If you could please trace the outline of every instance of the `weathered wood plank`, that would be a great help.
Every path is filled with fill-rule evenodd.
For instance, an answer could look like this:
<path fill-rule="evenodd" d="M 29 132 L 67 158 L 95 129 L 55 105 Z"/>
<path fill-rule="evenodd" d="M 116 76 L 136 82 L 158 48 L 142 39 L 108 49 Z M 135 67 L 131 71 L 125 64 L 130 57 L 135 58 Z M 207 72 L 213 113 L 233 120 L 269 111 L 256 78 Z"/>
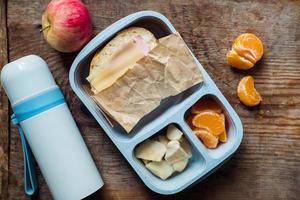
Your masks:
<path fill-rule="evenodd" d="M 300 80 L 300 1 L 220 1 L 216 0 L 190 1 L 171 0 L 167 1 L 94 1 L 90 0 L 85 2 L 89 8 L 94 22 L 94 35 L 99 32 L 116 20 L 138 10 L 156 10 L 167 16 L 181 34 L 189 46 L 203 65 L 240 116 L 244 125 L 244 140 L 236 154 L 222 167 L 208 178 L 185 192 L 170 197 L 173 199 L 198 199 L 202 197 L 209 199 L 298 199 L 300 195 L 300 94 L 299 86 Z M 105 182 L 105 187 L 90 199 L 155 199 L 167 197 L 156 194 L 147 189 L 99 126 L 72 91 L 68 81 L 68 70 L 76 54 L 60 54 L 49 47 L 39 32 L 41 13 L 49 1 L 32 1 L 10 0 L 8 4 L 8 21 L 10 60 L 32 53 L 40 55 L 47 61 L 59 86 L 61 87 L 77 123 L 101 173 Z M 257 34 L 262 40 L 265 46 L 265 54 L 263 60 L 252 70 L 245 72 L 233 70 L 226 65 L 225 55 L 234 39 L 239 33 L 250 32 Z M 21 200 L 30 199 L 23 194 L 23 169 L 21 147 L 16 128 L 11 127 L 10 147 L 9 188 L 9 199 Z M 254 76 L 257 87 L 263 97 L 262 105 L 253 109 L 249 109 L 240 104 L 236 96 L 236 87 L 240 78 L 248 73 Z M 33 199 L 52 199 L 43 179 L 38 170 L 39 175 L 40 193 Z"/>
<path fill-rule="evenodd" d="M 8 170 L 9 148 L 9 121 L 8 123 L 9 115 L 9 107 L 8 100 L 2 87 L 0 83 L 0 199 L 8 199 Z M 3 65 L 7 63 L 8 58 L 7 47 L 8 49 L 7 43 L 6 14 L 6 0 L 0 0 L 0 70 L 2 69 Z"/>

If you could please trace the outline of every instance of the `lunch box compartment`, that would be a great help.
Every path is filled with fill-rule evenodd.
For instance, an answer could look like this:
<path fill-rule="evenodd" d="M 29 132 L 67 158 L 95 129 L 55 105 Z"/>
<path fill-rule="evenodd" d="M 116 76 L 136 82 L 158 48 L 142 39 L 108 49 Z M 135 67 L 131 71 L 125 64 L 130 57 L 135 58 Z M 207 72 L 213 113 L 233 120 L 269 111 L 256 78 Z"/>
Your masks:
<path fill-rule="evenodd" d="M 203 145 L 205 148 L 205 149 L 211 158 L 212 157 L 213 159 L 217 159 L 223 156 L 229 151 L 232 150 L 230 149 L 234 146 L 233 144 L 237 142 L 236 139 L 237 139 L 236 134 L 235 136 L 237 130 L 235 128 L 233 121 L 228 113 L 228 112 L 220 100 L 214 95 L 210 94 L 207 94 L 203 96 L 197 101 L 196 102 L 200 101 L 205 98 L 210 98 L 217 102 L 222 108 L 223 109 L 223 113 L 225 116 L 225 124 L 227 136 L 227 140 L 225 143 L 219 142 L 218 146 L 214 149 L 210 149 L 206 147 L 205 146 L 200 139 L 198 139 Z M 191 115 L 190 111 L 191 107 L 185 112 L 185 122 L 189 128 L 190 131 L 194 134 L 192 130 L 187 123 L 187 118 Z"/>
<path fill-rule="evenodd" d="M 97 50 L 102 47 L 120 31 L 126 28 L 133 26 L 143 27 L 149 30 L 158 38 L 177 32 L 169 20 L 159 13 L 151 11 L 141 11 L 130 15 L 121 19 L 110 26 L 94 37 L 81 51 L 75 59 L 71 67 L 69 76 L 71 87 L 80 99 L 123 155 L 145 184 L 152 190 L 161 194 L 172 194 L 177 193 L 185 189 L 209 175 L 215 169 L 224 163 L 236 150 L 240 144 L 242 139 L 243 133 L 242 125 L 240 119 L 199 62 L 194 56 L 195 61 L 203 75 L 203 82 L 192 87 L 174 97 L 170 97 L 162 101 L 160 105 L 147 115 L 140 120 L 130 133 L 126 133 L 119 125 L 112 127 L 103 113 L 91 96 L 90 84 L 86 81 L 89 71 L 90 62 Z M 174 123 L 184 134 L 191 146 L 193 153 L 193 157 L 189 159 L 189 164 L 183 172 L 176 174 L 164 181 L 154 175 L 146 168 L 141 160 L 136 158 L 134 154 L 135 147 L 143 141 L 163 131 L 168 125 Z M 185 116 L 189 108 L 199 99 L 208 94 L 213 95 L 223 105 L 226 116 L 228 136 L 228 142 L 220 145 L 217 149 L 213 150 L 207 149 L 191 130 L 185 121 Z"/>
<path fill-rule="evenodd" d="M 151 184 L 155 187 L 165 190 L 173 190 L 176 188 L 181 187 L 193 181 L 195 174 L 200 174 L 204 172 L 205 167 L 206 163 L 205 159 L 202 155 L 198 150 L 194 144 L 187 135 L 181 128 L 179 124 L 175 123 L 171 123 L 171 124 L 167 124 L 164 128 L 160 130 L 147 139 L 155 139 L 158 135 L 166 133 L 168 126 L 172 124 L 175 125 L 179 130 L 183 132 L 183 135 L 189 143 L 192 153 L 192 157 L 190 158 L 186 167 L 182 172 L 176 172 L 169 177 L 168 179 L 164 180 L 161 179 L 155 175 L 149 170 L 146 167 L 142 160 L 138 158 L 136 158 L 135 154 L 135 150 L 139 145 L 145 141 L 145 140 L 142 141 L 138 144 L 135 147 L 132 155 L 133 159 L 137 164 L 141 170 L 142 176 L 144 176 L 146 180 L 151 180 Z"/>

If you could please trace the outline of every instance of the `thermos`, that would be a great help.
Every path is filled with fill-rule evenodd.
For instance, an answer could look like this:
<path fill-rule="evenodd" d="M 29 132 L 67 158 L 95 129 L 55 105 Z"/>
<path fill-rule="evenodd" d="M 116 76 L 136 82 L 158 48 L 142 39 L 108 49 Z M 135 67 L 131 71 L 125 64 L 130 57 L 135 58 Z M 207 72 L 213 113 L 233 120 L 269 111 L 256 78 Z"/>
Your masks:
<path fill-rule="evenodd" d="M 25 190 L 27 194 L 31 194 L 35 192 L 36 188 L 36 180 L 31 159 L 31 151 L 34 156 L 54 199 L 61 200 L 79 200 L 91 194 L 103 186 L 103 182 L 90 154 L 72 116 L 61 92 L 59 88 L 56 84 L 46 63 L 43 59 L 35 55 L 29 55 L 14 61 L 5 65 L 1 73 L 1 81 L 4 88 L 11 103 L 13 113 L 12 120 L 14 124 L 18 125 L 21 138 L 24 157 L 25 183 Z"/>

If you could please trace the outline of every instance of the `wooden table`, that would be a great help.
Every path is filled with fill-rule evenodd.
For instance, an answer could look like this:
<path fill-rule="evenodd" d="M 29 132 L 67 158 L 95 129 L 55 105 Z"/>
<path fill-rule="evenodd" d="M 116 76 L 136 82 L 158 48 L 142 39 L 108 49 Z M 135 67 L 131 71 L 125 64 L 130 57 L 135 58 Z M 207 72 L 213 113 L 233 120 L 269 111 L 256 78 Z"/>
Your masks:
<path fill-rule="evenodd" d="M 155 10 L 167 16 L 181 34 L 188 45 L 212 77 L 218 86 L 242 119 L 244 128 L 244 138 L 240 147 L 233 157 L 216 172 L 200 183 L 180 194 L 171 196 L 169 199 L 300 199 L 300 38 L 300 1 L 294 1 L 221 1 L 214 0 L 196 1 L 181 0 L 157 1 L 141 1 L 137 0 L 123 1 L 100 1 L 86 0 L 94 25 L 93 31 L 95 35 L 115 21 L 131 13 L 141 10 Z M 115 147 L 92 116 L 88 112 L 78 98 L 71 89 L 68 79 L 68 72 L 71 64 L 76 54 L 62 54 L 50 48 L 39 31 L 41 27 L 41 15 L 49 0 L 37 1 L 33 2 L 28 0 L 0 0 L 0 66 L 27 54 L 38 54 L 46 60 L 58 84 L 62 89 L 72 113 L 92 154 L 105 182 L 105 187 L 89 199 L 152 199 L 169 198 L 151 192 L 141 181 Z M 0 198 L 4 200 L 20 200 L 31 199 L 23 193 L 23 162 L 20 139 L 16 128 L 9 123 L 10 110 L 7 98 L 1 87 L 0 92 Z M 265 48 L 264 58 L 254 69 L 244 72 L 234 70 L 226 64 L 225 55 L 237 34 L 251 32 L 257 34 L 263 41 Z M 236 89 L 239 79 L 246 74 L 250 74 L 254 76 L 257 88 L 263 96 L 263 104 L 257 108 L 249 109 L 240 104 L 236 96 Z M 47 186 L 37 167 L 39 185 L 40 191 L 32 199 L 51 199 Z"/>

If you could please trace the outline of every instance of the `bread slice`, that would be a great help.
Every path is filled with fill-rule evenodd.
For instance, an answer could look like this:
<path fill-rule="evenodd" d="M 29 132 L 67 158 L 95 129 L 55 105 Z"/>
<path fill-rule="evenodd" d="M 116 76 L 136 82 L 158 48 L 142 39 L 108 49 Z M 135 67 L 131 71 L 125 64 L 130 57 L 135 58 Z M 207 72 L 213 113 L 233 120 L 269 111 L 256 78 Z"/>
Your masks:
<path fill-rule="evenodd" d="M 103 66 L 108 60 L 113 53 L 129 41 L 131 40 L 138 35 L 142 36 L 145 41 L 148 45 L 149 49 L 152 50 L 157 44 L 157 40 L 153 34 L 151 32 L 144 28 L 138 27 L 131 27 L 129 28 L 124 30 L 118 33 L 112 40 L 108 42 L 108 44 L 101 49 L 97 51 L 92 60 L 90 66 L 90 74 L 92 73 L 93 69 Z"/>

